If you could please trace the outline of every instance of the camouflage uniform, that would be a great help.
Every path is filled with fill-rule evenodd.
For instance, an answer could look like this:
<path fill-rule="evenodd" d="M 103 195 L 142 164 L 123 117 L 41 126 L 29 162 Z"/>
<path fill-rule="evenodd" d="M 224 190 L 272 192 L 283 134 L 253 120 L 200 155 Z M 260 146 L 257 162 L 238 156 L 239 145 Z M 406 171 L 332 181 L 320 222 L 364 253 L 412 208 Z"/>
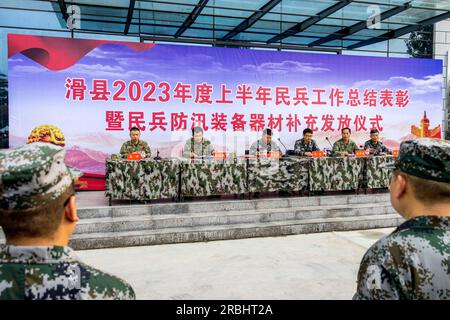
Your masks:
<path fill-rule="evenodd" d="M 303 137 L 302 139 L 300 139 L 295 142 L 294 149 L 295 153 L 299 156 L 305 156 L 303 155 L 307 152 L 318 151 L 320 150 L 315 141 L 316 140 L 310 140 L 310 142 L 306 143 Z"/>
<path fill-rule="evenodd" d="M 372 140 L 367 140 L 364 145 L 364 149 L 373 149 L 374 151 L 373 155 L 377 156 L 378 155 L 381 153 L 391 154 L 391 152 L 381 141 L 377 141 L 377 143 L 373 143 Z"/>
<path fill-rule="evenodd" d="M 131 287 L 121 280 L 101 272 L 79 262 L 72 249 L 68 247 L 56 246 L 26 246 L 0 245 L 0 299 L 134 299 L 134 293 Z M 64 162 L 65 150 L 58 146 L 48 143 L 36 142 L 19 148 L 0 151 L 0 220 L 5 224 L 9 216 L 20 213 L 20 217 L 24 217 L 23 212 L 28 209 L 35 209 L 59 199 L 63 196 L 70 195 L 74 178 L 80 176 L 81 172 L 67 167 Z"/>
<path fill-rule="evenodd" d="M 201 143 L 199 143 L 195 142 L 194 138 L 190 138 L 190 139 L 186 141 L 183 151 L 183 157 L 187 158 L 191 158 L 191 152 L 193 152 L 196 156 L 197 157 L 210 157 L 214 150 L 210 141 L 203 138 Z"/>
<path fill-rule="evenodd" d="M 260 154 L 266 153 L 274 151 L 280 151 L 278 144 L 275 141 L 271 140 L 270 144 L 266 144 L 263 140 L 262 138 L 253 143 L 250 148 L 250 154 L 252 155 L 256 155 L 259 147 L 259 150 Z"/>
<path fill-rule="evenodd" d="M 139 152 L 139 153 L 143 152 L 144 153 L 143 157 L 150 157 L 151 155 L 151 150 L 149 146 L 145 141 L 139 140 L 137 144 L 134 144 L 131 140 L 124 142 L 120 150 L 120 154 L 125 157 L 126 157 L 127 154 Z"/>
<path fill-rule="evenodd" d="M 375 243 L 366 253 L 363 258 L 359 269 L 357 289 L 353 299 L 450 299 L 450 216 L 423 215 L 412 218 L 403 223 L 391 234 Z M 425 138 L 403 142 L 400 147 L 399 156 L 395 163 L 385 164 L 384 168 L 394 168 L 410 175 L 424 179 L 445 183 L 450 183 L 450 141 Z M 443 204 L 448 199 L 443 199 Z"/>
<path fill-rule="evenodd" d="M 41 247 L 0 245 L 0 300 L 11 299 L 17 300 L 70 299 L 82 300 L 91 299 L 124 299 L 128 300 L 135 299 L 134 291 L 127 283 L 115 277 L 93 268 L 81 262 L 71 248 L 59 246 Z"/>
<path fill-rule="evenodd" d="M 379 241 L 370 248 L 362 260 L 358 277 L 358 287 L 354 299 L 450 299 L 450 270 L 448 266 L 450 259 L 450 217 L 426 216 L 421 216 L 409 220 L 400 225 L 392 234 Z"/>
<path fill-rule="evenodd" d="M 332 150 L 334 154 L 338 154 L 340 152 L 346 152 L 349 154 L 354 154 L 355 150 L 357 150 L 359 149 L 355 142 L 353 140 L 349 140 L 349 143 L 344 143 L 343 139 L 340 139 L 333 144 L 333 146 Z"/>

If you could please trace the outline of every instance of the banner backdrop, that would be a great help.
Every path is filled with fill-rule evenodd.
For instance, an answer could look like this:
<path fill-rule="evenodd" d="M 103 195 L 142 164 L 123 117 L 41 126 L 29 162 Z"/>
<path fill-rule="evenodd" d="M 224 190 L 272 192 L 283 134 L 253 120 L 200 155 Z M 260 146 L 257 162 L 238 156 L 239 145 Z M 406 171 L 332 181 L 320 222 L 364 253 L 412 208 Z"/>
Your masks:
<path fill-rule="evenodd" d="M 369 129 L 376 128 L 381 131 L 381 139 L 389 148 L 396 148 L 402 140 L 418 136 L 441 137 L 442 116 L 442 60 L 367 57 L 194 46 L 88 40 L 20 35 L 8 35 L 10 147 L 14 147 L 25 143 L 33 128 L 39 125 L 52 125 L 60 128 L 64 136 L 68 162 L 89 176 L 101 180 L 105 173 L 105 159 L 120 149 L 122 143 L 129 139 L 129 127 L 136 126 L 142 129 L 141 138 L 150 144 L 153 157 L 159 151 L 161 157 L 180 157 L 184 143 L 191 135 L 192 126 L 203 126 L 205 137 L 213 143 L 216 151 L 241 154 L 259 137 L 264 128 L 273 128 L 275 139 L 280 139 L 289 150 L 307 126 L 315 131 L 314 138 L 322 149 L 331 148 L 325 137 L 334 142 L 340 138 L 340 130 L 346 126 L 352 129 L 352 139 L 362 146 L 369 137 Z M 92 182 L 84 188 L 102 188 Z"/>

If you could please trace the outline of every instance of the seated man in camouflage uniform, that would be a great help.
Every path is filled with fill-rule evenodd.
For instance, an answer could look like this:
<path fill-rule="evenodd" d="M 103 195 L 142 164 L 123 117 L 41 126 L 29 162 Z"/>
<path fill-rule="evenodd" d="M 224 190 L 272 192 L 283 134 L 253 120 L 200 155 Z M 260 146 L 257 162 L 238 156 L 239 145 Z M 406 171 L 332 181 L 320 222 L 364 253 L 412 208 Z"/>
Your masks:
<path fill-rule="evenodd" d="M 341 131 L 342 137 L 340 140 L 336 141 L 333 145 L 332 151 L 334 155 L 339 156 L 345 156 L 349 154 L 354 154 L 357 149 L 358 151 L 358 147 L 354 141 L 350 139 L 351 132 L 351 128 L 343 128 Z"/>
<path fill-rule="evenodd" d="M 400 147 L 398 160 L 394 163 L 386 166 L 394 169 L 391 179 L 390 188 L 391 204 L 396 211 L 407 220 L 398 227 L 394 232 L 375 243 L 364 256 L 359 269 L 357 289 L 354 299 L 450 299 L 450 145 L 450 141 L 426 138 L 402 142 Z"/>
<path fill-rule="evenodd" d="M 203 137 L 203 129 L 200 127 L 196 127 L 192 129 L 192 138 L 186 141 L 183 151 L 183 157 L 192 159 L 199 158 L 209 158 L 214 152 L 211 142 Z"/>
<path fill-rule="evenodd" d="M 296 141 L 294 147 L 295 154 L 299 156 L 306 156 L 311 157 L 313 151 L 318 151 L 320 150 L 316 142 L 312 139 L 313 133 L 313 131 L 309 128 L 307 128 L 303 130 L 303 138 Z"/>
<path fill-rule="evenodd" d="M 63 148 L 48 143 L 36 142 L 19 148 L 0 151 L 0 224 L 6 237 L 6 245 L 0 245 L 0 299 L 135 299 L 134 291 L 126 282 L 91 267 L 79 261 L 74 251 L 68 246 L 68 242 L 78 220 L 73 184 L 73 179 L 81 173 L 70 169 L 64 163 L 65 152 Z"/>
<path fill-rule="evenodd" d="M 388 149 L 379 139 L 379 131 L 376 129 L 372 129 L 370 132 L 370 140 L 366 141 L 364 145 L 364 149 L 369 151 L 370 154 L 376 156 L 388 154 L 392 154 L 391 150 Z"/>
<path fill-rule="evenodd" d="M 272 131 L 269 127 L 263 130 L 262 138 L 256 141 L 251 145 L 250 150 L 250 154 L 253 155 L 259 156 L 261 154 L 267 154 L 272 151 L 280 151 L 278 144 L 276 142 L 272 141 Z"/>
<path fill-rule="evenodd" d="M 151 157 L 151 150 L 148 144 L 144 141 L 140 140 L 140 132 L 139 128 L 133 126 L 130 130 L 130 136 L 131 140 L 124 142 L 120 150 L 120 153 L 122 157 L 126 157 L 128 155 L 126 154 L 135 153 L 141 153 L 141 154 L 143 158 L 147 158 Z"/>

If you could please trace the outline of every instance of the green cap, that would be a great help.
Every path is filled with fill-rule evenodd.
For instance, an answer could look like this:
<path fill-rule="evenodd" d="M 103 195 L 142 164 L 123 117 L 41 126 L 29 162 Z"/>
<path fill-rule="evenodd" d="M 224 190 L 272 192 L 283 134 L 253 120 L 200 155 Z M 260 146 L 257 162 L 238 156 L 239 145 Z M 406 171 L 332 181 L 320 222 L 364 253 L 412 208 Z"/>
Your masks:
<path fill-rule="evenodd" d="M 383 168 L 394 169 L 398 169 L 405 173 L 421 178 L 441 182 L 450 182 L 450 141 L 430 138 L 420 138 L 418 139 L 401 142 L 398 159 L 393 163 L 382 166 Z"/>
<path fill-rule="evenodd" d="M 70 168 L 64 163 L 65 151 L 62 147 L 47 143 L 37 142 L 12 149 L 0 150 L 0 208 L 8 210 L 21 210 L 38 207 L 52 202 L 64 193 L 72 184 L 74 179 L 82 175 L 80 171 Z"/>

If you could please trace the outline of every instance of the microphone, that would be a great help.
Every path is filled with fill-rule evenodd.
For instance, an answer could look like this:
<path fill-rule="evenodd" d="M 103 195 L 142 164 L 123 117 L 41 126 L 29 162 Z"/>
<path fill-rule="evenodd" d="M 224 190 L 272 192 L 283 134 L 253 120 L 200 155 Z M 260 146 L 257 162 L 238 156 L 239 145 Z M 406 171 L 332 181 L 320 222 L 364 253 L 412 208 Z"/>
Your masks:
<path fill-rule="evenodd" d="M 333 146 L 330 141 L 328 137 L 324 138 L 327 140 L 331 147 L 331 150 L 328 152 L 327 150 L 327 156 L 331 157 L 332 155 L 333 157 L 333 153 L 332 149 L 333 151 Z"/>
<path fill-rule="evenodd" d="M 157 160 L 161 160 L 161 157 L 159 155 L 160 153 L 158 149 L 157 152 L 157 156 L 153 159 Z"/>
<path fill-rule="evenodd" d="M 287 153 L 287 149 L 283 142 L 282 142 L 280 138 L 277 138 L 277 139 L 285 149 Z"/>
<path fill-rule="evenodd" d="M 330 141 L 328 137 L 324 138 L 326 139 L 332 148 L 333 148 L 333 146 Z"/>

